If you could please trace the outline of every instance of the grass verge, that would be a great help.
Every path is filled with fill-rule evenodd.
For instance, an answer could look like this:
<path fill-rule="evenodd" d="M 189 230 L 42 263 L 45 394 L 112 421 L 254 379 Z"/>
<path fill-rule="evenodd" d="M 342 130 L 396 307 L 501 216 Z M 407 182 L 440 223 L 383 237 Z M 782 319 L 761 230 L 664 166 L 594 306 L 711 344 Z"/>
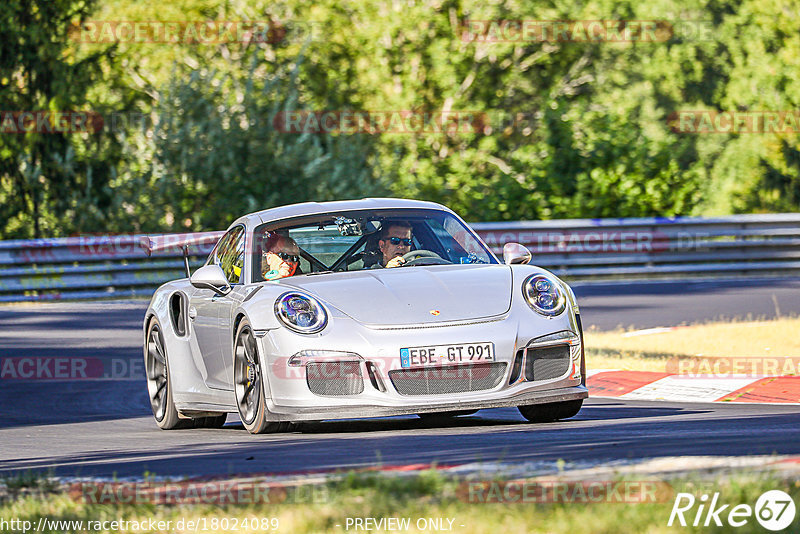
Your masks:
<path fill-rule="evenodd" d="M 800 317 L 771 320 L 732 322 L 719 322 L 682 326 L 671 329 L 651 329 L 636 331 L 619 330 L 608 332 L 588 330 L 585 334 L 587 369 L 608 369 L 665 371 L 667 362 L 674 358 L 696 357 L 715 358 L 800 358 L 800 338 L 796 334 L 800 329 Z M 791 365 L 788 370 L 778 374 L 793 374 Z"/>
<path fill-rule="evenodd" d="M 747 528 L 691 526 L 703 494 L 711 496 L 718 491 L 720 504 L 730 504 L 728 510 L 739 504 L 755 505 L 759 496 L 769 490 L 779 489 L 789 493 L 796 503 L 800 503 L 800 482 L 763 474 L 742 474 L 717 480 L 684 478 L 668 481 L 669 493 L 659 492 L 658 502 L 633 503 L 611 502 L 607 499 L 589 503 L 575 498 L 577 493 L 567 491 L 570 502 L 519 502 L 525 493 L 516 493 L 517 501 L 500 503 L 472 502 L 464 482 L 430 470 L 419 475 L 391 477 L 379 474 L 370 475 L 351 473 L 323 486 L 324 492 L 312 492 L 315 502 L 269 503 L 217 506 L 208 504 L 172 505 L 136 504 L 96 504 L 39 481 L 29 480 L 27 489 L 17 480 L 0 508 L 0 519 L 26 521 L 38 526 L 41 517 L 51 521 L 83 521 L 83 528 L 67 527 L 41 530 L 45 532 L 93 532 L 88 522 L 120 520 L 145 524 L 143 528 L 105 528 L 111 532 L 191 531 L 230 532 L 282 532 L 296 534 L 354 532 L 353 519 L 358 518 L 408 518 L 407 528 L 393 529 L 402 532 L 507 533 L 583 532 L 616 534 L 676 532 L 667 523 L 678 492 L 686 492 L 698 498 L 697 504 L 685 514 L 690 526 L 676 530 L 691 532 L 752 532 L 761 529 L 754 517 L 750 517 Z M 170 522 L 167 529 L 164 523 L 151 529 L 149 521 Z M 189 520 L 201 525 L 196 529 L 187 528 Z M 616 483 L 637 482 L 630 479 L 618 479 Z M 247 517 L 249 526 L 242 528 L 241 521 Z M 237 528 L 232 528 L 232 518 L 238 518 Z M 503 498 L 504 491 L 493 493 Z M 260 523 L 252 529 L 254 519 Z M 800 524 L 795 518 L 794 529 Z M 222 522 L 228 519 L 228 529 Z"/>

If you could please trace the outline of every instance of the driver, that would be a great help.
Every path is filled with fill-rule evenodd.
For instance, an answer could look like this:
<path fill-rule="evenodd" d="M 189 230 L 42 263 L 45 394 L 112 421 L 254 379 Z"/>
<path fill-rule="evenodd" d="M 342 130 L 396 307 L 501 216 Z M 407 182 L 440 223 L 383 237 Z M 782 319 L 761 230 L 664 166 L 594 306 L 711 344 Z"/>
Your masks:
<path fill-rule="evenodd" d="M 262 275 L 265 280 L 273 280 L 285 277 L 289 277 L 299 273 L 298 269 L 300 256 L 299 255 L 299 248 L 294 240 L 287 236 L 274 233 L 267 233 L 264 240 L 261 268 Z"/>
<path fill-rule="evenodd" d="M 400 266 L 406 263 L 402 256 L 411 251 L 412 241 L 412 227 L 408 222 L 402 221 L 392 221 L 386 223 L 381 230 L 378 247 L 382 254 L 382 258 L 380 264 L 384 267 L 391 268 Z"/>

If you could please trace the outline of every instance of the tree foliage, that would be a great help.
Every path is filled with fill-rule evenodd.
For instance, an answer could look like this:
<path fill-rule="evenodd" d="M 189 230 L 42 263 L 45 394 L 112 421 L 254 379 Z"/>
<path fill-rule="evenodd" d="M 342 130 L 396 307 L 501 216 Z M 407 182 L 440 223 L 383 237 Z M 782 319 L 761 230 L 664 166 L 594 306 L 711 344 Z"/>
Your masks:
<path fill-rule="evenodd" d="M 374 138 L 367 136 L 348 137 L 314 133 L 288 134 L 276 129 L 276 117 L 295 110 L 300 105 L 296 63 L 280 67 L 261 64 L 256 56 L 244 56 L 251 66 L 240 75 L 208 70 L 195 71 L 187 78 L 176 78 L 162 93 L 153 113 L 154 121 L 151 131 L 155 139 L 152 164 L 136 183 L 136 189 L 150 195 L 138 221 L 150 221 L 152 226 L 173 229 L 195 229 L 219 227 L 222 221 L 231 221 L 242 214 L 277 205 L 323 199 L 341 199 L 356 198 L 384 192 L 382 181 L 373 174 Z"/>
<path fill-rule="evenodd" d="M 632 1 L 392 0 L 349 2 L 338 0 L 179 0 L 169 4 L 123 0 L 97 0 L 97 5 L 76 0 L 10 0 L 0 19 L 6 40 L 0 46 L 0 100 L 3 109 L 88 107 L 145 113 L 146 127 L 133 124 L 95 136 L 0 136 L 1 193 L 4 236 L 49 233 L 222 228 L 242 212 L 293 202 L 385 194 L 441 201 L 471 220 L 496 220 L 710 214 L 797 210 L 800 203 L 800 148 L 796 134 L 690 134 L 673 131 L 669 118 L 681 110 L 797 111 L 800 67 L 799 0 L 660 0 L 644 4 Z M 75 44 L 64 36 L 67 23 L 89 16 L 95 20 L 269 21 L 278 27 L 304 29 L 276 42 Z M 273 127 L 274 114 L 293 109 L 318 110 L 472 111 L 490 117 L 484 129 L 474 132 L 365 135 L 280 133 Z M 668 40 L 653 42 L 554 41 L 478 42 L 462 39 L 466 20 L 660 20 L 678 30 Z"/>
<path fill-rule="evenodd" d="M 67 234 L 82 229 L 97 229 L 108 216 L 114 194 L 109 185 L 114 178 L 120 160 L 121 146 L 110 132 L 91 133 L 49 132 L 44 124 L 27 133 L 18 133 L 6 122 L 0 141 L 0 236 L 21 237 Z M 67 34 L 72 24 L 85 18 L 92 12 L 94 2 L 69 0 L 7 0 L 0 11 L 0 34 L 4 35 L 0 49 L 0 109 L 11 114 L 33 112 L 37 118 L 46 117 L 53 128 L 58 113 L 85 111 L 100 114 L 109 103 L 89 96 L 94 87 L 103 86 L 105 95 L 117 95 L 127 92 L 108 79 L 109 66 L 113 64 L 113 47 L 106 47 L 77 58 L 70 48 Z M 130 103 L 119 99 L 112 105 L 119 110 L 125 110 Z"/>

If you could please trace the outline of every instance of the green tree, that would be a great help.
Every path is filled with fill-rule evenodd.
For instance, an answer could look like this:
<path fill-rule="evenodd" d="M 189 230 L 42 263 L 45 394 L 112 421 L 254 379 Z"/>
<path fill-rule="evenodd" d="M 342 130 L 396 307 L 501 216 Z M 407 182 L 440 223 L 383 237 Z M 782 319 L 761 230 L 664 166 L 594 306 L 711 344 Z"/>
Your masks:
<path fill-rule="evenodd" d="M 657 0 L 647 3 L 604 0 L 528 1 L 428 0 L 352 2 L 337 0 L 177 0 L 169 4 L 128 0 L 10 2 L 0 16 L 5 41 L 0 44 L 0 109 L 72 109 L 137 110 L 150 118 L 148 127 L 130 126 L 96 135 L 3 135 L 0 139 L 0 232 L 7 237 L 105 229 L 119 231 L 218 228 L 245 211 L 291 202 L 381 194 L 436 200 L 449 205 L 472 220 L 495 220 L 705 214 L 799 209 L 800 203 L 800 145 L 796 134 L 688 134 L 672 131 L 668 118 L 680 110 L 797 110 L 800 38 L 796 32 L 800 0 Z M 271 21 L 279 27 L 313 29 L 276 42 L 166 43 L 71 44 L 64 40 L 67 24 L 90 16 L 95 20 Z M 475 132 L 365 135 L 284 134 L 273 129 L 269 116 L 289 109 L 350 110 L 478 111 L 490 117 L 484 129 Z M 462 39 L 465 20 L 666 20 L 681 28 L 670 40 L 655 42 L 472 42 Z M 43 84 L 45 79 L 67 82 Z"/>
<path fill-rule="evenodd" d="M 658 8 L 659 16 L 634 2 L 525 2 L 509 0 L 498 2 L 447 0 L 439 2 L 377 2 L 363 3 L 316 2 L 312 11 L 326 21 L 325 41 L 312 44 L 309 77 L 323 70 L 345 88 L 360 80 L 358 103 L 368 109 L 482 111 L 490 115 L 489 128 L 474 134 L 424 134 L 416 136 L 384 135 L 381 141 L 382 169 L 393 169 L 398 178 L 393 185 L 395 195 L 438 200 L 477 220 L 592 216 L 627 216 L 692 213 L 702 196 L 702 173 L 693 154 L 695 140 L 670 133 L 666 118 L 697 76 L 681 62 L 705 44 L 675 40 L 669 43 L 545 42 L 472 42 L 462 38 L 465 20 L 551 20 L 644 19 L 663 18 L 669 9 L 680 10 L 690 2 L 669 2 Z M 354 59 L 352 51 L 364 51 Z"/>
<path fill-rule="evenodd" d="M 8 122 L 0 138 L 0 234 L 9 237 L 39 237 L 45 235 L 62 235 L 83 229 L 97 230 L 109 215 L 112 194 L 108 186 L 116 171 L 120 148 L 112 133 L 106 130 L 95 133 L 48 132 L 32 131 L 17 134 Z M 13 113 L 27 112 L 52 113 L 86 111 L 102 116 L 105 112 L 101 99 L 91 99 L 87 94 L 99 84 L 113 90 L 116 84 L 107 80 L 108 66 L 112 64 L 113 47 L 79 57 L 74 56 L 68 34 L 73 22 L 81 20 L 91 13 L 93 2 L 80 0 L 8 0 L 0 11 L 0 34 L 4 35 L 0 48 L 0 110 Z"/>
<path fill-rule="evenodd" d="M 288 61 L 285 65 L 265 64 L 256 53 L 241 57 L 251 65 L 244 75 L 198 70 L 186 78 L 177 78 L 162 92 L 154 112 L 153 132 L 155 147 L 149 171 L 133 183 L 136 189 L 148 196 L 139 220 L 155 217 L 154 226 L 171 229 L 223 228 L 240 215 L 273 206 L 297 202 L 354 198 L 385 193 L 384 183 L 373 171 L 375 139 L 367 136 L 350 137 L 322 134 L 288 133 L 279 128 L 281 114 L 301 108 L 297 63 Z"/>

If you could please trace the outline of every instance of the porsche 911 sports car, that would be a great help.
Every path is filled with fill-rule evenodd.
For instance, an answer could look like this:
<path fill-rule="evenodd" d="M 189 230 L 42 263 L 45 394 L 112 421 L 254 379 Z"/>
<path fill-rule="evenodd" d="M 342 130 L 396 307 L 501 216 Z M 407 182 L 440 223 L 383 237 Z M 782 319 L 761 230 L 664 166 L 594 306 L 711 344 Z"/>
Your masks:
<path fill-rule="evenodd" d="M 247 215 L 235 221 L 215 245 L 203 267 L 186 278 L 164 284 L 154 293 L 144 320 L 144 353 L 149 395 L 156 422 L 160 428 L 220 427 L 229 413 L 237 413 L 248 432 L 257 433 L 284 431 L 294 422 L 409 414 L 442 419 L 495 407 L 517 407 L 529 421 L 550 421 L 576 416 L 586 396 L 582 330 L 577 302 L 570 287 L 548 271 L 528 264 L 531 252 L 516 243 L 505 244 L 502 264 L 463 220 L 442 204 L 393 198 L 286 205 Z M 195 235 L 145 238 L 143 246 L 149 251 L 178 245 L 184 250 L 199 238 Z"/>

